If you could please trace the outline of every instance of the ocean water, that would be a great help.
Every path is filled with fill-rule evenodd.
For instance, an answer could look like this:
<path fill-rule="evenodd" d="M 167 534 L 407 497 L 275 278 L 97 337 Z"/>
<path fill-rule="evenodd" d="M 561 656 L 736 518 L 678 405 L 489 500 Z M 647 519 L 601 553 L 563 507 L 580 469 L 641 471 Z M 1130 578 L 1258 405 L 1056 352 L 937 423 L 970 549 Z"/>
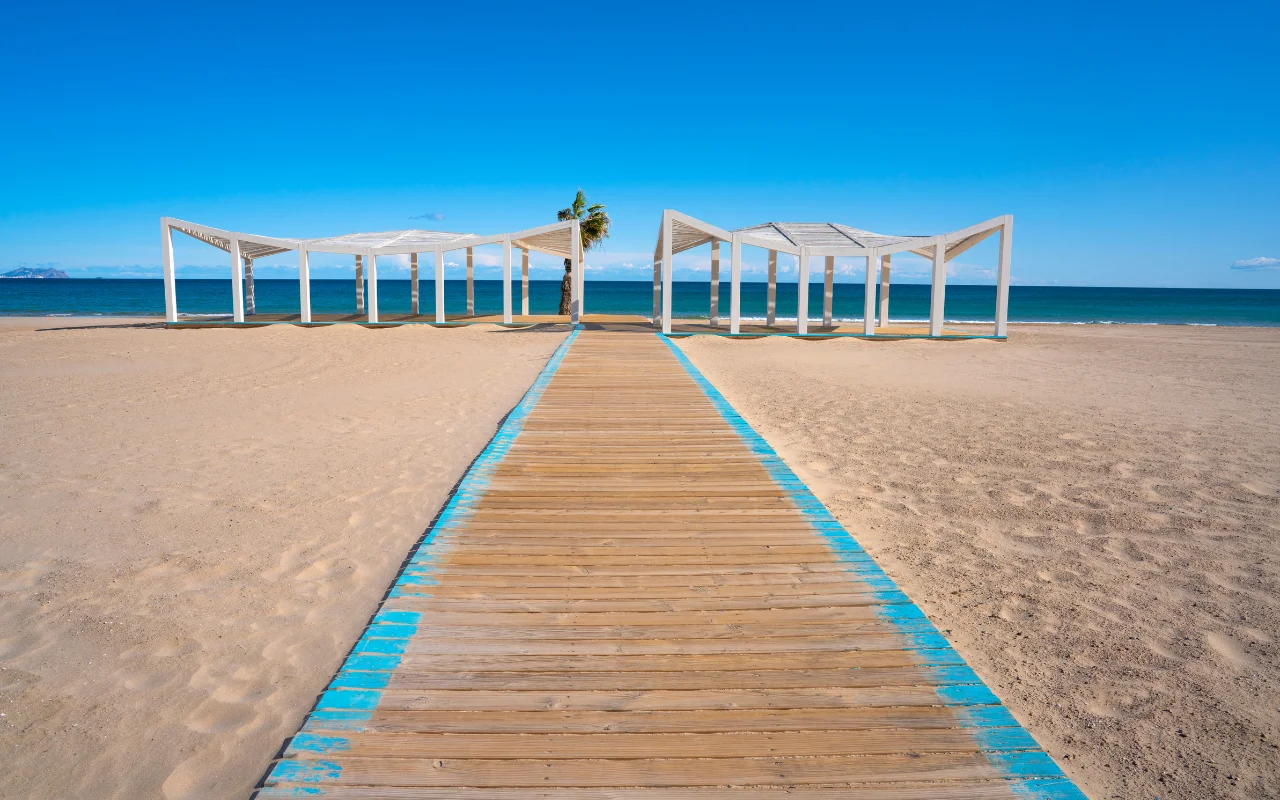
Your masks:
<path fill-rule="evenodd" d="M 1010 319 L 1015 322 L 1280 326 L 1280 290 L 1254 290 L 1011 286 Z M 0 315 L 58 316 L 63 315 L 162 316 L 164 312 L 163 282 L 157 279 L 0 279 Z M 650 282 L 587 281 L 585 296 L 586 313 L 650 315 L 652 310 L 652 287 Z M 231 312 L 232 300 L 229 280 L 179 279 L 176 284 L 181 315 L 225 315 Z M 946 290 L 946 320 L 952 322 L 992 322 L 994 317 L 995 287 L 950 284 Z M 300 298 L 297 280 L 260 279 L 255 282 L 256 309 L 263 313 L 297 313 Z M 353 280 L 312 280 L 313 313 L 355 314 L 355 288 Z M 928 285 L 894 284 L 890 293 L 890 318 L 896 321 L 928 319 L 931 292 Z M 709 282 L 676 282 L 673 288 L 673 313 L 676 318 L 706 318 L 709 302 Z M 863 284 L 835 284 L 832 312 L 837 319 L 849 321 L 862 319 Z M 410 285 L 408 280 L 380 280 L 379 309 L 384 315 L 410 312 Z M 559 295 L 559 281 L 530 281 L 530 313 L 555 314 Z M 475 290 L 477 314 L 501 314 L 501 280 L 477 280 Z M 742 284 L 742 318 L 764 318 L 767 287 L 762 283 Z M 451 316 L 465 312 L 465 280 L 445 280 L 445 307 Z M 796 288 L 793 283 L 778 285 L 778 319 L 796 319 Z M 822 286 L 817 282 L 810 287 L 809 317 L 821 318 Z M 421 281 L 422 313 L 434 312 L 434 286 L 431 280 Z M 730 287 L 721 283 L 720 312 L 727 319 Z M 521 287 L 515 282 L 512 294 L 517 313 Z"/>

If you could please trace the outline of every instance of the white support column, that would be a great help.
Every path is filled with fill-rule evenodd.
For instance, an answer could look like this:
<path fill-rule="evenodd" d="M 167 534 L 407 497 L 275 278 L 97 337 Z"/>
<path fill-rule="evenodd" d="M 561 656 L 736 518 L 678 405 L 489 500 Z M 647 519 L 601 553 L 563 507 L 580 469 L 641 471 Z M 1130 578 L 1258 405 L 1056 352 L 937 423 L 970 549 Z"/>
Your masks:
<path fill-rule="evenodd" d="M 503 308 L 503 322 L 509 325 L 512 321 L 512 270 L 511 241 L 509 235 L 504 237 L 502 244 L 503 250 L 502 254 Z"/>
<path fill-rule="evenodd" d="M 253 270 L 253 258 L 243 257 L 245 277 L 245 311 L 246 315 L 256 315 L 256 307 L 255 288 Z"/>
<path fill-rule="evenodd" d="M 473 248 L 466 248 L 466 315 L 473 316 L 475 312 L 474 303 L 474 267 Z"/>
<path fill-rule="evenodd" d="M 529 250 L 526 248 L 521 248 L 521 297 L 522 301 L 521 310 L 521 316 L 529 316 Z"/>
<path fill-rule="evenodd" d="M 808 327 L 809 281 L 809 255 L 807 247 L 801 247 L 798 260 L 797 295 L 797 333 L 806 335 Z"/>
<path fill-rule="evenodd" d="M 938 337 L 942 335 L 945 308 L 946 252 L 946 243 L 940 236 L 936 241 L 931 282 L 931 291 L 929 335 L 933 337 Z"/>
<path fill-rule="evenodd" d="M 879 264 L 879 257 L 874 253 L 869 253 L 866 257 L 866 273 L 864 291 L 864 316 L 863 331 L 864 335 L 871 336 L 875 334 L 876 284 L 876 276 Z"/>
<path fill-rule="evenodd" d="M 173 251 L 172 228 L 162 220 L 161 224 L 162 240 L 162 264 L 165 294 L 166 321 L 172 323 L 177 321 L 176 277 Z"/>
<path fill-rule="evenodd" d="M 363 314 L 365 311 L 365 287 L 363 261 L 361 255 L 355 255 L 356 284 L 356 300 L 357 314 Z"/>
<path fill-rule="evenodd" d="M 741 240 L 737 234 L 733 234 L 731 241 L 731 272 L 730 276 L 731 286 L 730 309 L 730 333 L 737 335 L 740 331 L 741 279 L 741 255 L 742 245 Z"/>
<path fill-rule="evenodd" d="M 663 224 L 662 277 L 662 331 L 665 335 L 671 332 L 672 312 L 672 276 L 673 244 L 672 240 L 673 224 L 670 214 L 664 213 Z"/>
<path fill-rule="evenodd" d="M 827 256 L 825 260 L 823 304 L 823 327 L 829 327 L 832 325 L 833 313 L 833 289 L 834 267 L 834 256 Z"/>
<path fill-rule="evenodd" d="M 879 327 L 886 327 L 888 324 L 889 301 L 890 291 L 890 267 L 891 255 L 884 255 L 881 260 L 880 279 L 879 314 Z"/>
<path fill-rule="evenodd" d="M 299 263 L 300 318 L 300 323 L 312 323 L 309 265 L 309 254 L 305 248 L 300 247 L 298 251 Z"/>
<path fill-rule="evenodd" d="M 379 323 L 378 306 L 378 292 L 376 256 L 370 251 L 367 257 L 368 265 L 368 313 L 367 317 L 369 323 Z"/>
<path fill-rule="evenodd" d="M 410 253 L 411 279 L 411 314 L 415 316 L 419 315 L 420 311 L 420 294 L 418 253 Z"/>
<path fill-rule="evenodd" d="M 776 322 L 776 292 L 777 270 L 777 251 L 769 249 L 768 254 L 767 291 L 766 326 L 773 326 Z"/>
<path fill-rule="evenodd" d="M 662 263 L 660 255 L 655 255 L 653 267 L 653 299 L 652 324 L 657 327 L 660 323 L 661 315 L 661 273 Z"/>
<path fill-rule="evenodd" d="M 571 290 L 570 323 L 576 325 L 581 321 L 579 291 L 580 285 L 578 277 L 582 267 L 581 238 L 580 222 L 576 218 L 571 221 L 571 240 L 570 244 L 571 262 Z"/>
<path fill-rule="evenodd" d="M 1004 224 L 1001 228 L 999 236 L 999 257 L 997 287 L 997 302 L 994 334 L 999 337 L 1007 337 L 1009 292 L 1011 276 L 1011 251 L 1013 219 L 1012 215 L 1006 215 Z"/>
<path fill-rule="evenodd" d="M 711 264 L 710 305 L 709 322 L 712 327 L 719 327 L 719 283 L 720 261 L 720 241 L 712 241 Z"/>
<path fill-rule="evenodd" d="M 444 250 L 435 250 L 435 270 L 434 285 L 435 307 L 435 323 L 442 323 L 446 322 L 444 296 Z"/>
<path fill-rule="evenodd" d="M 577 287 L 578 306 L 579 318 L 585 313 L 585 276 L 588 266 L 585 261 L 585 252 L 581 252 L 580 267 L 577 278 L 578 282 Z"/>
<path fill-rule="evenodd" d="M 233 322 L 244 322 L 243 282 L 242 267 L 242 261 L 240 253 L 240 242 L 233 234 L 229 241 L 229 245 L 232 274 L 233 308 Z"/>

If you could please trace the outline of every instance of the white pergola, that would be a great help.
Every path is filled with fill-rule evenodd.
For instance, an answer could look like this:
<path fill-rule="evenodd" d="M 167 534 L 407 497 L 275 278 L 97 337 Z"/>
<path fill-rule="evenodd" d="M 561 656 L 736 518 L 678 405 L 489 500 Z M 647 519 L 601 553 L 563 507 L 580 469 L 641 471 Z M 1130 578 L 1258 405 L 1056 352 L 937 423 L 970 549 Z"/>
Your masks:
<path fill-rule="evenodd" d="M 581 312 L 583 283 L 580 249 L 580 229 L 576 219 L 509 233 L 479 236 L 473 234 L 415 230 L 350 234 L 331 238 L 305 239 L 272 237 L 229 231 L 167 217 L 161 217 L 162 252 L 167 322 L 177 322 L 178 311 L 172 235 L 176 230 L 230 254 L 234 322 L 245 322 L 246 306 L 253 315 L 252 260 L 294 251 L 298 253 L 300 293 L 300 322 L 311 323 L 309 253 L 351 254 L 356 258 L 358 311 L 367 314 L 369 323 L 378 323 L 377 262 L 378 256 L 410 255 L 412 314 L 419 314 L 418 253 L 435 253 L 435 323 L 445 323 L 444 298 L 444 253 L 457 250 L 466 250 L 467 314 L 474 314 L 473 248 L 496 243 L 502 246 L 503 294 L 503 322 L 512 322 L 512 247 L 521 249 L 522 301 L 520 314 L 528 316 L 528 275 L 530 250 L 571 260 L 571 322 L 578 323 Z M 365 309 L 363 272 L 367 265 L 368 277 L 367 313 Z"/>
<path fill-rule="evenodd" d="M 731 243 L 730 334 L 740 333 L 741 255 L 744 244 L 768 250 L 767 325 L 775 323 L 777 253 L 787 253 L 798 257 L 797 334 L 808 333 L 809 259 L 814 256 L 825 256 L 823 326 L 831 326 L 834 266 L 835 257 L 863 257 L 867 260 L 863 335 L 874 336 L 876 325 L 876 277 L 878 268 L 880 288 L 879 323 L 882 328 L 888 321 L 890 258 L 895 253 L 909 252 L 932 260 L 929 336 L 942 336 L 947 262 L 994 234 L 1000 234 L 995 330 L 996 337 L 1006 336 L 1013 217 L 1007 214 L 952 233 L 923 236 L 888 236 L 833 223 L 767 223 L 729 231 L 673 210 L 664 210 L 654 257 L 654 294 L 653 323 L 670 334 L 672 317 L 672 256 L 707 243 L 712 245 L 710 324 L 718 327 L 720 243 Z"/>

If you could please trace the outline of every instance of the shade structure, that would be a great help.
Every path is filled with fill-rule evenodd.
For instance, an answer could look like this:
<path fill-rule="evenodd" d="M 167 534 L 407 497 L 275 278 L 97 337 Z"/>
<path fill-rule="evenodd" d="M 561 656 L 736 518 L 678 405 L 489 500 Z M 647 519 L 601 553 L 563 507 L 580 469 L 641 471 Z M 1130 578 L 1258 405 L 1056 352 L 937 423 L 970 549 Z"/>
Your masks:
<path fill-rule="evenodd" d="M 807 333 L 809 258 L 816 256 L 826 257 L 824 321 L 831 320 L 831 279 L 834 257 L 864 257 L 867 265 L 864 335 L 875 336 L 875 280 L 880 277 L 882 289 L 882 323 L 887 320 L 887 295 L 890 257 L 897 253 L 911 253 L 933 261 L 930 321 L 930 336 L 942 336 L 947 262 L 994 234 L 1001 236 L 997 284 L 996 337 L 1007 335 L 1007 308 L 1013 216 L 1007 214 L 949 233 L 925 235 L 885 235 L 838 223 L 788 222 L 768 222 L 729 231 L 671 209 L 664 211 L 654 255 L 654 321 L 668 334 L 671 329 L 671 277 L 673 256 L 708 243 L 728 242 L 731 246 L 730 334 L 740 333 L 741 247 L 755 246 L 769 251 L 771 265 L 779 252 L 796 256 L 799 263 L 797 333 Z M 774 295 L 772 269 L 770 273 L 770 296 Z"/>
<path fill-rule="evenodd" d="M 244 310 L 241 298 L 244 262 L 292 251 L 299 252 L 299 278 L 302 283 L 301 322 L 310 322 L 308 253 L 320 252 L 352 255 L 363 258 L 369 280 L 368 322 L 378 322 L 376 286 L 377 257 L 383 255 L 414 255 L 424 252 L 436 253 L 436 322 L 444 322 L 443 301 L 443 256 L 445 252 L 491 244 L 503 245 L 504 321 L 510 322 L 512 317 L 510 248 L 514 246 L 525 252 L 532 251 L 569 259 L 571 264 L 573 295 L 571 318 L 576 324 L 580 313 L 580 233 L 578 220 L 571 220 L 512 232 L 488 235 L 420 230 L 408 230 L 354 233 L 331 237 L 305 238 L 275 237 L 231 231 L 164 216 L 161 220 L 163 262 L 166 298 L 166 320 L 176 322 L 178 312 L 171 232 L 178 231 L 229 253 L 231 257 L 233 292 L 233 322 L 244 322 Z M 415 296 L 417 274 L 413 273 Z"/>

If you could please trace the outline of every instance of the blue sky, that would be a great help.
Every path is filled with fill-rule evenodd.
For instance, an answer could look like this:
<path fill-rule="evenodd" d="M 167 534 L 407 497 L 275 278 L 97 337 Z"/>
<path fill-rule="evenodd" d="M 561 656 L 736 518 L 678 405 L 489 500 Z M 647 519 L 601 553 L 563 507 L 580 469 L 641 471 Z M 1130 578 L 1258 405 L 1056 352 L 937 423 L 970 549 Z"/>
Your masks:
<path fill-rule="evenodd" d="M 676 208 L 728 228 L 770 220 L 835 221 L 886 233 L 930 233 L 955 229 L 1002 213 L 1015 214 L 1014 279 L 1027 284 L 1249 287 L 1280 288 L 1280 4 L 1059 4 L 1049 10 L 998 4 L 852 4 L 846 3 L 719 7 L 690 4 L 415 4 L 402 6 L 219 4 L 16 4 L 0 30 L 0 104 L 0 269 L 52 264 L 75 276 L 159 276 L 158 217 L 166 214 L 242 231 L 301 236 L 420 227 L 485 233 L 543 224 L 581 187 L 612 211 L 615 234 L 591 260 L 590 278 L 645 278 L 662 207 Z M 193 242 L 178 246 L 179 275 L 220 277 L 228 272 L 224 254 Z M 956 281 L 987 282 L 996 252 L 990 244 L 966 253 L 955 266 Z M 678 264 L 680 276 L 705 275 L 706 253 L 692 252 Z M 296 260 L 287 257 L 260 265 L 261 275 L 296 275 Z M 316 268 L 319 276 L 347 275 L 351 266 L 337 258 Z M 544 258 L 534 277 L 552 277 L 558 267 Z M 843 279 L 860 281 L 860 268 L 851 262 Z M 748 251 L 748 277 L 764 256 Z"/>

